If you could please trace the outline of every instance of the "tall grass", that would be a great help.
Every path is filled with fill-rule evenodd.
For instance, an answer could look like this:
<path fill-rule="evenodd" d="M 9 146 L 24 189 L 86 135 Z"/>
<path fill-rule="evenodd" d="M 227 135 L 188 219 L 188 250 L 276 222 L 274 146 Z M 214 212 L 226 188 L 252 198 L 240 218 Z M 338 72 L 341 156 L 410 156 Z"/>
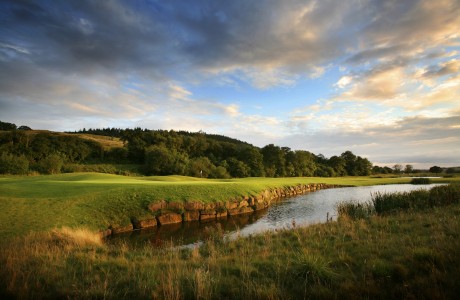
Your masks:
<path fill-rule="evenodd" d="M 407 192 L 385 193 L 376 193 L 372 195 L 371 201 L 367 203 L 349 202 L 342 202 L 337 205 L 337 209 L 339 217 L 347 217 L 353 219 L 363 219 L 375 214 L 380 215 L 384 215 L 402 211 L 415 210 L 420 210 L 460 203 L 460 184 L 451 184 L 447 185 L 434 187 L 429 190 L 418 190 Z"/>
<path fill-rule="evenodd" d="M 422 177 L 420 178 L 412 178 L 410 182 L 412 184 L 430 184 L 431 182 L 432 181 L 428 178 L 424 178 Z"/>
<path fill-rule="evenodd" d="M 323 299 L 375 299 L 414 298 L 431 299 L 436 298 L 452 299 L 458 296 L 460 275 L 460 239 L 458 239 L 460 206 L 455 204 L 448 207 L 377 217 L 355 220 L 347 219 L 308 227 L 262 234 L 232 241 L 222 241 L 219 228 L 210 229 L 209 238 L 202 246 L 182 249 L 169 245 L 159 249 L 148 246 L 135 248 L 123 243 L 117 244 L 102 244 L 97 235 L 85 230 L 62 229 L 43 234 L 33 234 L 0 245 L 0 298 L 66 298 L 83 299 L 94 298 L 117 299 L 292 299 L 304 298 Z"/>

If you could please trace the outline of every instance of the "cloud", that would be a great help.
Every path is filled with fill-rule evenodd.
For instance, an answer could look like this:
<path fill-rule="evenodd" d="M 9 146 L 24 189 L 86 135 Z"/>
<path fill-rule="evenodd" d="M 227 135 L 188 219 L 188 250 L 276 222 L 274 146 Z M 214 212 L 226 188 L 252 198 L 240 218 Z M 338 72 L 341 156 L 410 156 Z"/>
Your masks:
<path fill-rule="evenodd" d="M 359 131 L 353 130 L 326 129 L 318 131 L 298 133 L 278 140 L 278 144 L 289 145 L 295 149 L 307 149 L 314 153 L 321 153 L 327 156 L 337 155 L 347 150 L 359 153 L 374 162 L 383 164 L 406 163 L 411 163 L 419 167 L 426 167 L 431 163 L 441 163 L 445 166 L 451 166 L 460 165 L 460 161 L 457 150 L 460 146 L 460 115 L 446 118 L 434 118 L 412 117 L 404 118 L 392 124 L 377 125 L 373 124 L 363 125 Z"/>
<path fill-rule="evenodd" d="M 422 74 L 423 77 L 432 78 L 434 78 L 448 75 L 457 74 L 460 72 L 460 60 L 456 59 L 453 59 L 446 62 L 443 62 L 436 66 L 433 66 L 427 70 Z"/>
<path fill-rule="evenodd" d="M 336 86 L 339 88 L 343 89 L 344 88 L 352 82 L 352 77 L 350 76 L 342 76 L 340 79 L 335 85 Z"/>
<path fill-rule="evenodd" d="M 429 153 L 412 147 L 435 140 L 448 150 L 437 151 L 432 145 L 430 151 L 447 154 L 456 144 L 454 136 L 444 136 L 437 131 L 422 138 L 419 129 L 408 125 L 436 120 L 432 125 L 442 123 L 441 118 L 450 120 L 460 112 L 458 97 L 460 93 L 460 2 L 456 0 L 416 0 L 394 1 L 361 0 L 341 1 L 270 0 L 261 2 L 240 0 L 228 1 L 199 0 L 191 2 L 178 0 L 164 1 L 41 1 L 21 1 L 5 0 L 0 3 L 0 118 L 23 122 L 34 127 L 70 130 L 83 127 L 144 125 L 149 128 L 204 130 L 238 137 L 262 145 L 269 142 L 284 141 L 310 149 L 310 145 L 321 152 L 350 147 L 370 153 L 380 153 L 379 147 L 392 154 L 391 148 L 406 142 L 396 139 L 401 132 L 418 132 L 420 138 L 407 147 L 429 160 Z M 247 107 L 265 107 L 254 100 L 267 96 L 274 89 L 273 102 L 282 102 L 284 108 L 269 112 L 259 108 L 256 113 Z M 322 93 L 315 99 L 317 84 L 323 89 L 327 82 L 331 91 Z M 297 88 L 306 81 L 310 84 L 300 96 Z M 373 142 L 371 138 L 388 140 L 388 146 Z M 214 91 L 207 93 L 195 92 L 208 87 Z M 448 123 L 448 133 L 458 125 Z M 285 92 L 280 99 L 278 87 L 283 87 Z M 317 100 L 312 102 L 293 98 Z M 382 153 L 378 159 L 387 160 Z"/>

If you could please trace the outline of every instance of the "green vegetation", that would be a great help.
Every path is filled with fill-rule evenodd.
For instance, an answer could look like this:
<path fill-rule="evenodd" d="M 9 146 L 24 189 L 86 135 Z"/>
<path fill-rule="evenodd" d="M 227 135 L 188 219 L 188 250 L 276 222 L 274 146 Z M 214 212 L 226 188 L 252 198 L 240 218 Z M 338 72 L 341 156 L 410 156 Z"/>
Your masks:
<path fill-rule="evenodd" d="M 428 178 L 423 178 L 423 177 L 421 178 L 412 178 L 410 183 L 413 184 L 430 184 L 431 182 L 432 181 Z"/>
<path fill-rule="evenodd" d="M 459 187 L 443 187 L 432 193 L 438 194 L 437 199 L 442 199 L 452 191 L 456 193 L 457 204 L 442 203 L 449 206 L 436 206 L 422 209 L 415 207 L 405 212 L 394 211 L 383 216 L 373 215 L 355 220 L 345 217 L 336 222 L 270 233 L 229 241 L 225 240 L 219 227 L 210 227 L 207 232 L 208 238 L 202 246 L 190 249 L 139 247 L 134 248 L 126 244 L 111 245 L 102 243 L 97 236 L 88 231 L 64 228 L 47 233 L 33 234 L 0 244 L 0 296 L 13 296 L 21 298 L 116 298 L 209 299 L 296 299 L 301 298 L 326 299 L 399 299 L 403 298 L 438 299 L 455 299 L 460 292 L 458 284 L 460 280 L 460 219 L 460 207 L 458 203 Z"/>
<path fill-rule="evenodd" d="M 406 178 L 380 178 L 358 177 L 322 178 L 317 177 L 307 178 L 252 178 L 230 179 L 209 179 L 179 176 L 170 176 L 130 177 L 106 174 L 88 173 L 73 173 L 68 174 L 33 176 L 4 176 L 0 178 L 0 238 L 11 237 L 15 235 L 22 235 L 32 231 L 46 231 L 58 226 L 68 226 L 73 228 L 83 226 L 93 230 L 101 230 L 113 226 L 124 226 L 130 224 L 131 217 L 141 219 L 151 214 L 147 208 L 148 204 L 162 200 L 167 202 L 193 200 L 204 202 L 224 201 L 247 195 L 257 195 L 264 189 L 298 185 L 302 183 L 321 183 L 352 186 L 403 183 L 409 183 L 410 179 Z M 435 182 L 459 182 L 460 178 L 435 179 Z"/>
<path fill-rule="evenodd" d="M 345 217 L 353 219 L 359 219 L 366 218 L 375 214 L 380 216 L 398 212 L 423 210 L 429 208 L 446 206 L 454 204 L 460 204 L 460 186 L 458 183 L 445 186 L 438 186 L 428 190 L 417 190 L 409 192 L 385 193 L 383 194 L 379 193 L 373 194 L 371 202 L 366 203 L 346 202 L 340 203 L 337 208 L 339 217 Z"/>
<path fill-rule="evenodd" d="M 0 122 L 0 150 L 3 155 L 0 161 L 0 174 L 27 174 L 31 172 L 37 172 L 41 174 L 55 174 L 63 172 L 88 171 L 94 169 L 93 165 L 112 165 L 112 168 L 96 168 L 100 172 L 127 175 L 135 174 L 154 175 L 180 175 L 204 178 L 284 177 L 321 176 L 321 177 L 370 175 L 372 164 L 366 159 L 347 151 L 338 156 L 334 156 L 329 159 L 320 154 L 316 155 L 307 151 L 300 150 L 294 151 L 287 147 L 282 147 L 271 144 L 261 148 L 232 138 L 200 132 L 193 133 L 182 131 L 150 130 L 138 128 L 132 129 L 92 129 L 71 133 L 63 133 L 32 130 L 24 125 L 18 128 L 15 124 Z M 120 165 L 136 165 L 135 169 L 126 173 Z"/>

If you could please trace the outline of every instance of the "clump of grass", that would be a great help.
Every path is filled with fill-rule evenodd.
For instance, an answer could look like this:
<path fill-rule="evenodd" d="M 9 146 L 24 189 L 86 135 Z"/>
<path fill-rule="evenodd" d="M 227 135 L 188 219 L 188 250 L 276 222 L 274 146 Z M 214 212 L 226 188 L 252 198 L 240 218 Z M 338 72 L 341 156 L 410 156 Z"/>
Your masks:
<path fill-rule="evenodd" d="M 369 217 L 375 213 L 374 207 L 373 207 L 372 203 L 361 203 L 354 201 L 345 201 L 347 202 L 342 202 L 337 205 L 337 210 L 339 218 L 342 218 L 347 217 L 353 220 L 362 219 L 368 218 Z"/>
<path fill-rule="evenodd" d="M 77 228 L 75 229 L 67 227 L 63 227 L 59 229 L 55 229 L 51 231 L 51 237 L 55 242 L 83 247 L 86 246 L 101 246 L 103 242 L 102 243 L 102 238 L 100 234 L 94 232 L 84 228 Z"/>
<path fill-rule="evenodd" d="M 426 184 L 430 184 L 431 182 L 432 181 L 428 178 L 424 178 L 422 177 L 420 178 L 412 178 L 410 182 L 412 184 L 419 185 Z"/>
<path fill-rule="evenodd" d="M 294 276 L 303 280 L 305 284 L 324 284 L 329 283 L 340 278 L 340 274 L 334 271 L 334 270 L 330 265 L 331 262 L 326 260 L 320 255 L 312 254 L 306 251 L 300 251 L 295 254 L 294 259 L 292 263 L 292 273 Z"/>

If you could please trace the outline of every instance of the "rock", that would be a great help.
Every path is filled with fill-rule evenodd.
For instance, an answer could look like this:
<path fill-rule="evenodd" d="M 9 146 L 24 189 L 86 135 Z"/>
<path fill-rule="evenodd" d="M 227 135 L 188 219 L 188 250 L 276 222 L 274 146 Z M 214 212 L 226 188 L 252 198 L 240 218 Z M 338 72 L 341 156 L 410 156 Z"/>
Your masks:
<path fill-rule="evenodd" d="M 234 215 L 243 214 L 252 213 L 254 210 L 250 207 L 240 207 L 242 208 L 231 209 L 233 210 L 228 210 L 228 214 L 231 216 Z"/>
<path fill-rule="evenodd" d="M 244 207 L 250 206 L 249 205 L 248 201 L 244 200 L 240 202 L 239 203 L 238 207 L 241 207 L 239 208 Z"/>
<path fill-rule="evenodd" d="M 180 202 L 170 202 L 167 204 L 167 208 L 170 210 L 178 212 L 182 211 L 184 208 L 184 204 Z"/>
<path fill-rule="evenodd" d="M 182 216 L 181 214 L 173 213 L 168 213 L 161 215 L 156 217 L 160 225 L 173 224 L 182 222 Z"/>
<path fill-rule="evenodd" d="M 198 211 L 204 209 L 204 207 L 203 203 L 196 201 L 186 201 L 184 205 L 184 209 L 188 211 Z"/>
<path fill-rule="evenodd" d="M 204 210 L 214 210 L 216 207 L 216 203 L 206 203 L 204 206 Z"/>
<path fill-rule="evenodd" d="M 264 203 L 258 203 L 254 205 L 253 208 L 253 209 L 257 211 L 260 210 L 264 209 L 268 206 L 264 205 Z"/>
<path fill-rule="evenodd" d="M 217 212 L 216 217 L 219 218 L 224 218 L 228 216 L 228 214 L 227 210 L 223 210 L 225 211 Z"/>
<path fill-rule="evenodd" d="M 226 208 L 229 210 L 234 209 L 238 207 L 238 202 L 227 202 L 226 204 Z"/>
<path fill-rule="evenodd" d="M 200 212 L 200 221 L 204 220 L 215 219 L 217 214 L 215 210 L 204 210 Z"/>
<path fill-rule="evenodd" d="M 157 225 L 157 220 L 154 218 L 150 218 L 148 219 L 144 219 L 139 221 L 138 223 L 140 228 L 145 228 L 156 227 Z"/>
<path fill-rule="evenodd" d="M 166 209 L 167 207 L 167 202 L 163 200 L 160 201 L 152 203 L 149 204 L 148 207 L 149 210 L 154 213 L 163 209 Z"/>
<path fill-rule="evenodd" d="M 199 221 L 200 217 L 200 212 L 197 210 L 193 210 L 195 211 L 188 211 L 184 212 L 184 221 Z"/>
<path fill-rule="evenodd" d="M 117 234 L 125 232 L 133 231 L 133 226 L 134 225 L 130 224 L 126 226 L 114 227 L 112 229 L 112 234 Z"/>

